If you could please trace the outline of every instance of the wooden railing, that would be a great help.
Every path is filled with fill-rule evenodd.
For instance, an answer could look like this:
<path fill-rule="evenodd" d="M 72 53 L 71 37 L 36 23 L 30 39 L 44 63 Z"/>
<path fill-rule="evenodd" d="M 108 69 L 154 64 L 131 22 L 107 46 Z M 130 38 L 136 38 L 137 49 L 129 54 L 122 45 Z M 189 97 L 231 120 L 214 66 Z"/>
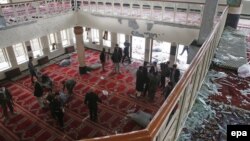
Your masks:
<path fill-rule="evenodd" d="M 148 126 L 143 130 L 120 134 L 113 135 L 101 137 L 89 139 L 85 139 L 85 141 L 124 141 L 122 140 L 131 141 L 160 141 L 164 140 L 171 141 L 177 140 L 180 133 L 188 115 L 192 107 L 202 83 L 211 63 L 214 54 L 220 38 L 223 31 L 227 15 L 228 9 L 227 7 L 223 12 L 218 22 L 214 28 L 208 39 L 204 42 L 202 46 L 193 60 L 190 66 L 184 74 L 171 93 L 154 117 Z"/>

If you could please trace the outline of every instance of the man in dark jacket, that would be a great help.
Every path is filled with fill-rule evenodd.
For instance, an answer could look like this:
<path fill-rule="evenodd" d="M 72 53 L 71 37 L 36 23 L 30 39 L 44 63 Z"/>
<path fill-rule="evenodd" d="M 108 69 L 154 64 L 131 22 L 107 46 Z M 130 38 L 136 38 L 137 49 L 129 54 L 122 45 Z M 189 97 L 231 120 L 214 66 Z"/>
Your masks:
<path fill-rule="evenodd" d="M 150 99 L 148 100 L 153 101 L 157 90 L 157 88 L 159 84 L 159 79 L 157 73 L 158 72 L 154 72 L 151 74 L 149 74 L 149 82 L 148 95 Z"/>
<path fill-rule="evenodd" d="M 142 93 L 144 89 L 144 79 L 143 68 L 144 67 L 140 66 L 136 73 L 136 86 L 137 96 L 136 94 L 137 97 L 141 96 Z"/>
<path fill-rule="evenodd" d="M 104 47 L 100 55 L 100 59 L 102 66 L 102 70 L 105 71 L 105 70 L 104 66 L 106 61 L 105 49 Z"/>
<path fill-rule="evenodd" d="M 59 99 L 59 95 L 57 95 L 54 100 L 53 100 L 51 104 L 52 104 L 52 108 L 53 112 L 55 115 L 56 119 L 58 122 L 61 128 L 64 128 L 64 119 L 63 121 L 64 115 L 63 108 L 61 103 Z"/>
<path fill-rule="evenodd" d="M 173 83 L 170 81 L 169 81 L 167 86 L 165 87 L 163 92 L 164 98 L 165 101 L 171 92 L 173 88 Z"/>
<path fill-rule="evenodd" d="M 43 93 L 43 88 L 38 79 L 35 83 L 34 88 L 34 96 L 36 97 L 39 104 L 42 108 L 44 108 L 44 104 L 42 99 Z"/>
<path fill-rule="evenodd" d="M 73 88 L 75 87 L 76 83 L 77 82 L 73 79 L 69 79 L 67 80 L 62 82 L 63 86 L 63 92 L 65 89 L 66 88 L 69 95 L 72 95 L 73 93 Z"/>
<path fill-rule="evenodd" d="M 37 77 L 35 66 L 34 68 L 33 64 L 32 60 L 33 62 L 33 57 L 29 57 L 28 66 L 29 71 L 31 76 L 31 82 L 34 83 L 34 78 L 33 80 L 34 75 L 38 80 L 38 75 Z"/>
<path fill-rule="evenodd" d="M 93 121 L 97 121 L 97 114 L 98 106 L 97 102 L 101 102 L 99 103 L 103 102 L 101 100 L 96 93 L 95 94 L 92 90 L 86 94 L 84 102 L 87 106 L 88 104 L 90 119 Z"/>
<path fill-rule="evenodd" d="M 172 70 L 171 68 L 170 76 L 170 80 L 173 84 L 174 87 L 179 80 L 180 78 L 180 71 L 181 70 L 177 69 L 177 64 L 174 64 Z"/>
<path fill-rule="evenodd" d="M 160 87 L 164 88 L 165 86 L 165 81 L 166 77 L 169 77 L 170 73 L 170 69 L 168 65 L 169 65 L 170 62 L 168 60 L 166 63 L 162 63 L 160 64 L 161 72 L 161 83 Z"/>
<path fill-rule="evenodd" d="M 9 119 L 8 112 L 8 107 L 9 109 L 10 110 L 12 114 L 14 114 L 13 103 L 12 96 L 9 91 L 9 90 L 4 87 L 3 87 L 1 88 L 0 89 L 0 104 L 2 108 L 3 112 L 3 116 L 6 118 L 3 120 L 7 120 Z"/>
<path fill-rule="evenodd" d="M 130 64 L 131 62 L 129 55 L 129 47 L 130 45 L 128 41 L 126 40 L 124 44 L 125 48 L 124 49 L 124 55 L 122 60 L 122 64 L 124 62 L 125 58 L 127 58 Z"/>
<path fill-rule="evenodd" d="M 120 68 L 119 64 L 121 60 L 121 55 L 119 47 L 115 47 L 114 52 L 112 55 L 112 58 L 111 58 L 115 66 L 114 65 L 114 70 L 116 73 L 120 73 Z"/>

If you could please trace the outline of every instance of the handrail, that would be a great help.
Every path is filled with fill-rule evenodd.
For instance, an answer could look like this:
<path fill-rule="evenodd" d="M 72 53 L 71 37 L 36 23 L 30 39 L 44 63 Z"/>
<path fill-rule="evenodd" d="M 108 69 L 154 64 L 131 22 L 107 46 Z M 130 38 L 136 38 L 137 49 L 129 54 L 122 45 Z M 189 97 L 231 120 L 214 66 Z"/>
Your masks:
<path fill-rule="evenodd" d="M 0 6 L 8 5 L 13 4 L 27 3 L 30 2 L 36 2 L 45 1 L 43 0 L 37 0 L 33 1 L 24 1 L 11 3 L 0 4 Z"/>
<path fill-rule="evenodd" d="M 178 1 L 172 0 L 140 0 L 143 1 L 148 1 L 161 2 L 165 2 L 178 3 L 182 3 L 195 4 L 199 4 L 204 5 L 204 3 L 198 2 L 182 1 L 180 1 L 176 0 Z"/>
<path fill-rule="evenodd" d="M 224 16 L 220 18 L 220 22 L 217 23 L 207 40 L 205 41 L 195 57 L 194 58 L 190 66 L 186 72 L 183 75 L 179 82 L 173 90 L 167 99 L 163 104 L 147 127 L 143 130 L 136 132 L 125 133 L 116 135 L 112 135 L 108 136 L 89 139 L 86 139 L 86 141 L 107 141 L 105 140 L 114 141 L 128 140 L 135 141 L 143 141 L 140 139 L 144 138 L 144 141 L 149 141 L 154 140 L 154 139 L 157 135 L 158 132 L 164 121 L 168 117 L 175 107 L 175 106 L 180 98 L 183 90 L 187 88 L 186 87 L 189 83 L 189 81 L 193 75 L 194 75 L 197 70 L 198 65 L 204 61 L 205 55 L 208 51 L 209 50 L 215 50 L 215 49 L 218 44 L 216 41 L 214 46 L 210 45 L 215 38 L 215 37 L 218 33 L 220 37 L 223 30 L 219 28 L 223 28 L 225 23 L 225 15 L 226 15 L 228 11 L 228 7 L 223 11 L 222 15 L 224 15 Z M 144 135 L 144 137 L 140 138 L 136 137 L 139 135 Z M 199 80 L 201 81 L 205 78 L 203 76 L 203 78 Z M 211 62 L 211 58 L 207 58 L 210 60 Z M 203 71 L 207 72 L 207 69 Z M 177 129 L 178 131 L 181 129 Z M 213 56 L 212 54 L 211 57 Z"/>
<path fill-rule="evenodd" d="M 156 1 L 163 2 L 167 2 L 178 3 L 182 3 L 195 4 L 199 4 L 204 5 L 204 3 L 198 2 L 192 2 L 184 1 L 180 1 L 176 0 L 178 1 L 172 0 L 140 0 L 143 1 L 153 1 L 158 2 Z M 10 3 L 0 4 L 0 6 L 8 5 L 13 4 L 17 4 L 31 2 L 36 2 L 45 1 L 43 0 L 35 0 L 33 1 L 26 1 L 18 2 Z M 227 6 L 227 4 L 219 4 L 219 6 Z"/>
<path fill-rule="evenodd" d="M 168 1 L 159 1 L 160 3 L 154 0 L 133 1 L 119 0 L 121 1 L 107 0 L 73 0 L 73 4 L 71 0 L 66 0 L 46 2 L 45 0 L 39 0 L 37 1 L 32 1 L 12 3 L 4 4 L 0 5 L 2 13 L 8 26 L 15 25 L 32 21 L 36 21 L 40 18 L 45 18 L 68 12 L 71 9 L 79 9 L 83 11 L 93 13 L 105 15 L 118 16 L 128 17 L 135 18 L 165 22 L 187 25 L 199 27 L 201 23 L 200 19 L 202 15 L 204 3 L 191 2 L 177 1 L 172 0 Z M 195 14 L 195 17 L 190 16 L 189 12 Z M 186 17 L 179 18 L 179 14 L 183 15 Z M 131 4 L 127 8 L 124 3 Z M 196 9 L 200 12 L 193 12 L 193 9 Z M 139 7 L 133 7 L 134 4 L 139 5 Z M 184 11 L 180 11 L 177 9 L 187 9 Z M 116 3 L 120 4 L 119 7 L 115 6 Z M 156 9 L 155 6 L 161 7 L 160 9 Z M 145 5 L 150 6 L 145 9 Z M 166 9 L 166 7 L 171 7 L 171 9 Z M 95 4 L 91 4 L 91 2 L 95 2 Z M 107 5 L 107 2 L 111 4 L 111 5 Z M 178 3 L 182 3 L 182 5 L 178 5 Z M 198 7 L 193 4 L 199 5 Z M 102 5 L 98 4 L 102 2 Z M 169 6 L 168 3 L 172 3 Z M 99 6 L 102 7 L 104 8 L 99 8 Z M 192 9 L 192 5 L 194 6 Z M 108 7 L 112 6 L 112 8 Z"/>
<path fill-rule="evenodd" d="M 174 0 L 140 0 L 143 1 L 151 1 L 158 2 L 156 1 L 162 2 L 166 2 L 179 3 L 185 3 L 192 4 L 196 4 L 199 5 L 197 4 L 203 5 L 206 3 L 198 2 L 185 1 L 183 0 L 184 1 Z M 227 6 L 227 4 L 217 4 L 220 6 Z"/>

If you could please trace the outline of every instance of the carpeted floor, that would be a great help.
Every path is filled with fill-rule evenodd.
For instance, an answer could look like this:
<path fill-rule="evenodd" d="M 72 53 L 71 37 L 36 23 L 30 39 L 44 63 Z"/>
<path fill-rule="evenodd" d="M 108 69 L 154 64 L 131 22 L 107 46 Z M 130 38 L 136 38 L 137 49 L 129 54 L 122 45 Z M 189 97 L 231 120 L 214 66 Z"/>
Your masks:
<path fill-rule="evenodd" d="M 250 85 L 249 84 L 250 78 L 239 78 L 237 72 L 232 71 L 224 68 L 216 68 L 214 69 L 218 71 L 225 72 L 228 76 L 228 77 L 216 80 L 216 83 L 220 84 L 222 86 L 220 90 L 219 91 L 223 94 L 219 95 L 214 95 L 209 98 L 217 102 L 221 102 L 225 104 L 244 109 L 249 111 L 250 109 L 250 95 L 248 94 L 243 94 L 240 92 L 246 90 L 250 89 Z M 248 63 L 250 60 L 250 28 L 248 27 L 244 27 L 246 28 L 240 28 L 241 31 L 243 31 L 247 33 L 246 41 L 248 45 L 247 52 L 246 51 Z"/>
<path fill-rule="evenodd" d="M 126 117 L 127 111 L 134 108 L 150 113 L 154 115 L 162 104 L 163 98 L 159 90 L 153 102 L 149 102 L 146 98 L 140 98 L 138 99 L 133 97 L 135 93 L 135 71 L 142 62 L 135 61 L 130 65 L 121 65 L 121 74 L 114 74 L 111 59 L 107 64 L 105 73 L 100 69 L 92 71 L 89 74 L 79 75 L 78 70 L 77 55 L 73 53 L 72 57 L 73 63 L 68 67 L 61 67 L 56 64 L 51 65 L 40 70 L 44 73 L 49 75 L 55 83 L 55 88 L 58 90 L 62 89 L 61 82 L 66 79 L 73 78 L 78 81 L 74 90 L 74 95 L 69 102 L 69 104 L 65 110 L 64 122 L 66 127 L 62 131 L 57 123 L 52 117 L 48 109 L 41 109 L 36 99 L 33 95 L 33 87 L 30 81 L 30 76 L 25 76 L 15 81 L 9 81 L 4 84 L 12 93 L 15 103 L 15 109 L 18 113 L 18 114 L 10 116 L 10 120 L 6 122 L 0 121 L 1 130 L 0 131 L 1 135 L 0 137 L 1 141 L 8 140 L 48 140 L 54 141 L 57 140 L 74 140 L 94 137 L 98 137 L 111 134 L 128 132 L 143 129 L 141 127 L 130 119 Z M 99 104 L 98 119 L 97 123 L 91 121 L 88 117 L 88 110 L 86 106 L 83 102 L 84 97 L 86 93 L 91 87 L 98 93 L 104 103 Z M 91 50 L 86 50 L 86 57 L 87 65 L 95 63 L 99 61 L 99 52 Z M 107 90 L 110 94 L 107 96 L 101 94 L 101 90 Z M 102 76 L 105 79 L 101 79 Z"/>

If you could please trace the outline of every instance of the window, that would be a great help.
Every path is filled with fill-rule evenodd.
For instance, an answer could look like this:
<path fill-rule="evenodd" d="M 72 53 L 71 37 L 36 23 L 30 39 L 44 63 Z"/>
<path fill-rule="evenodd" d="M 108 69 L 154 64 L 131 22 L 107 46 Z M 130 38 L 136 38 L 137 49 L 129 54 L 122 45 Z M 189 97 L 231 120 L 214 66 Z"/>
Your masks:
<path fill-rule="evenodd" d="M 0 71 L 6 70 L 7 69 L 11 67 L 8 57 L 6 51 L 6 49 L 0 48 Z"/>
<path fill-rule="evenodd" d="M 164 62 L 169 61 L 170 53 L 171 43 L 162 41 L 153 40 L 152 51 L 152 58 L 151 62 L 158 62 L 158 64 Z"/>
<path fill-rule="evenodd" d="M 71 28 L 72 36 L 73 34 L 72 40 L 73 38 L 73 44 L 76 44 L 76 40 L 74 30 L 74 28 Z"/>
<path fill-rule="evenodd" d="M 56 34 L 52 33 L 48 35 L 48 39 L 49 43 L 50 52 L 52 52 L 56 50 L 56 43 L 55 38 L 56 40 L 55 35 Z"/>
<path fill-rule="evenodd" d="M 8 3 L 8 0 L 0 0 L 0 4 L 4 4 Z"/>
<path fill-rule="evenodd" d="M 84 28 L 83 38 L 84 42 L 89 42 L 89 36 L 88 38 L 89 32 L 90 31 L 86 29 L 88 28 Z"/>
<path fill-rule="evenodd" d="M 31 47 L 33 54 L 34 58 L 35 58 L 39 57 L 43 55 L 43 52 L 41 46 L 40 40 L 37 38 L 35 39 L 30 40 Z"/>
<path fill-rule="evenodd" d="M 103 45 L 109 47 L 111 47 L 111 33 L 107 31 L 104 31 L 103 34 L 103 38 L 102 36 L 103 40 Z"/>
<path fill-rule="evenodd" d="M 125 36 L 125 34 L 119 34 L 118 32 L 117 37 L 117 42 L 119 45 L 119 47 L 124 48 Z"/>
<path fill-rule="evenodd" d="M 62 30 L 61 33 L 62 43 L 63 47 L 65 47 L 69 45 L 69 39 L 67 30 Z"/>
<path fill-rule="evenodd" d="M 97 29 L 91 29 L 92 37 L 92 42 L 95 43 L 99 43 L 99 30 Z"/>
<path fill-rule="evenodd" d="M 20 44 L 13 45 L 13 48 L 18 65 L 19 64 L 24 63 L 24 62 L 28 61 L 28 57 L 27 53 L 26 48 L 23 44 L 24 43 L 18 43 Z"/>

